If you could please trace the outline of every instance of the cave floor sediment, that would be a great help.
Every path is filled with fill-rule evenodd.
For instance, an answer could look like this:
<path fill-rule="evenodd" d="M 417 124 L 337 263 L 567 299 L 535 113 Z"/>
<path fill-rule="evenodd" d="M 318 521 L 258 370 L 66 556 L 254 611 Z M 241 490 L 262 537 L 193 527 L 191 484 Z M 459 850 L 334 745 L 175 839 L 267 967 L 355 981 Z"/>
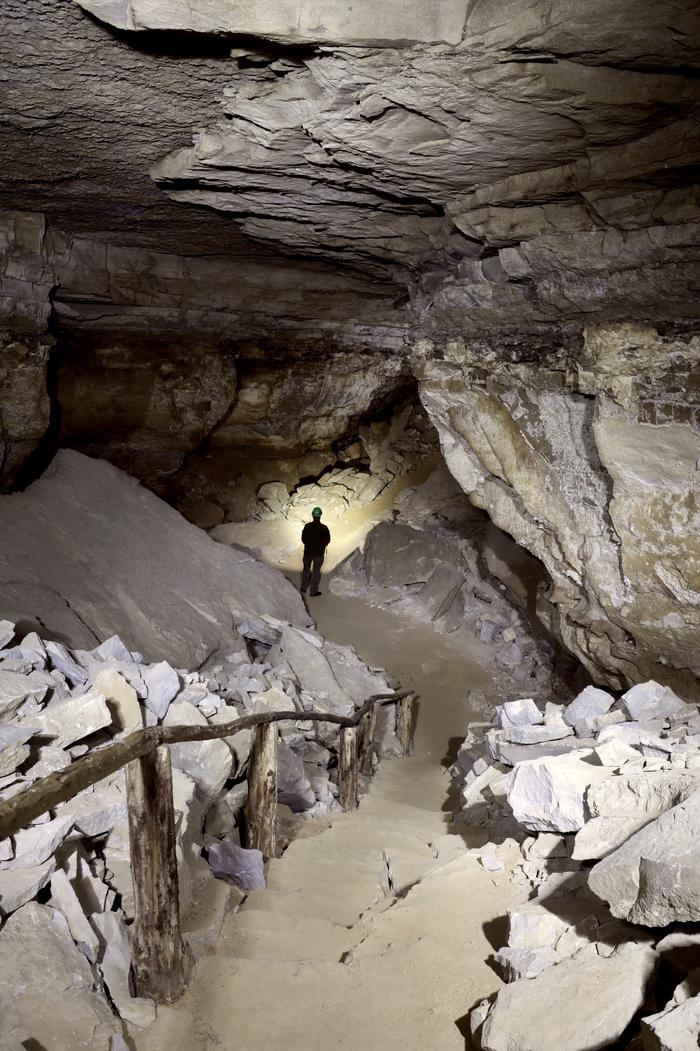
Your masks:
<path fill-rule="evenodd" d="M 136 1051 L 201 1051 L 217 1048 L 246 1051 L 316 1051 L 394 1048 L 403 1051 L 460 1051 L 466 1047 L 466 1013 L 476 1002 L 496 991 L 502 983 L 487 962 L 501 938 L 505 911 L 524 896 L 504 872 L 487 872 L 469 851 L 465 828 L 452 827 L 448 767 L 469 720 L 480 716 L 469 707 L 468 690 L 476 687 L 489 696 L 492 681 L 484 647 L 475 639 L 473 654 L 458 649 L 426 627 L 352 600 L 326 594 L 310 601 L 310 609 L 325 636 L 354 645 L 367 661 L 385 666 L 420 697 L 413 757 L 384 760 L 357 812 L 334 815 L 332 827 L 316 835 L 295 840 L 282 857 L 268 866 L 268 889 L 251 893 L 237 912 L 229 916 L 216 949 L 196 963 L 186 994 L 176 1006 L 160 1008 L 154 1026 L 130 1033 Z"/>

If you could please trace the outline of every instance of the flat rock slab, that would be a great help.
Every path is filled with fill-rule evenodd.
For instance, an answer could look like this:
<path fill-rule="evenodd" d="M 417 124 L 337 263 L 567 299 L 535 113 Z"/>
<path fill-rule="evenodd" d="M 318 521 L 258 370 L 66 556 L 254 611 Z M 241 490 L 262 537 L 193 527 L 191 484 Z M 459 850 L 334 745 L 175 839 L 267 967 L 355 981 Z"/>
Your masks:
<path fill-rule="evenodd" d="M 673 1003 L 662 1012 L 643 1018 L 642 1025 L 645 1051 L 697 1051 L 699 1044 L 698 1035 L 700 1031 L 700 994 L 678 1004 Z"/>
<path fill-rule="evenodd" d="M 94 990 L 94 979 L 89 963 L 74 943 L 63 915 L 50 908 L 31 902 L 10 916 L 0 933 L 0 1005 L 13 1004 L 23 1035 L 22 1047 L 63 1048 L 73 1051 L 109 1051 L 111 1036 L 121 1029 L 104 998 Z"/>
<path fill-rule="evenodd" d="M 546 969 L 533 979 L 517 981 L 504 987 L 499 993 L 482 1029 L 481 1044 L 484 1051 L 598 1051 L 617 1040 L 644 1002 L 647 989 L 654 975 L 658 958 L 651 948 L 636 947 L 607 959 L 598 956 L 592 947 L 557 965 Z"/>
<path fill-rule="evenodd" d="M 97 690 L 92 690 L 79 697 L 50 705 L 39 714 L 31 716 L 31 722 L 38 732 L 46 736 L 56 739 L 61 746 L 65 747 L 95 732 L 112 724 L 112 715 L 107 704 L 105 696 Z"/>
<path fill-rule="evenodd" d="M 311 622 L 298 593 L 281 573 L 262 564 L 247 553 L 217 543 L 132 478 L 112 465 L 69 450 L 60 450 L 43 476 L 24 492 L 0 497 L 0 616 L 11 617 L 11 610 L 31 611 L 69 646 L 85 646 L 86 629 L 92 633 L 93 643 L 117 633 L 128 651 L 138 648 L 149 662 L 166 660 L 177 667 L 197 667 L 215 650 L 231 645 L 232 625 L 250 615 L 270 614 L 284 621 L 305 625 Z M 17 565 L 22 565 L 23 582 L 17 583 Z"/>

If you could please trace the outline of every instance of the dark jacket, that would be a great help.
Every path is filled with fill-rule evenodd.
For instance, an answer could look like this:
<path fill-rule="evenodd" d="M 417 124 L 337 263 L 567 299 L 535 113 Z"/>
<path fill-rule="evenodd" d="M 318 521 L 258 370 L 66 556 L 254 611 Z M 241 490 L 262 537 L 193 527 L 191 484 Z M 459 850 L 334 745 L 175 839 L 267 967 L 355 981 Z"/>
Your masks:
<path fill-rule="evenodd" d="M 306 554 L 313 556 L 320 556 L 324 554 L 331 538 L 329 529 L 324 524 L 315 520 L 305 525 L 302 532 L 302 541 Z"/>

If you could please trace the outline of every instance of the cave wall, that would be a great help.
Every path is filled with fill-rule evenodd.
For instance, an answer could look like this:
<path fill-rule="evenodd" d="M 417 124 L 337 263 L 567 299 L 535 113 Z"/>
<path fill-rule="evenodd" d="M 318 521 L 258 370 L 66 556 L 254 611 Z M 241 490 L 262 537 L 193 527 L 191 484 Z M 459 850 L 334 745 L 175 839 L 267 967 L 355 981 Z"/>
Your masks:
<path fill-rule="evenodd" d="M 513 355 L 496 363 L 482 352 L 452 346 L 441 361 L 426 359 L 420 367 L 422 399 L 439 432 L 446 463 L 472 502 L 488 511 L 491 519 L 543 562 L 553 582 L 538 612 L 596 679 L 617 688 L 650 677 L 673 683 L 681 692 L 697 696 L 700 670 L 696 641 L 700 618 L 700 542 L 698 508 L 700 492 L 700 429 L 699 424 L 700 336 L 692 332 L 663 334 L 648 325 L 631 324 L 587 328 L 578 349 L 567 348 L 536 361 Z"/>

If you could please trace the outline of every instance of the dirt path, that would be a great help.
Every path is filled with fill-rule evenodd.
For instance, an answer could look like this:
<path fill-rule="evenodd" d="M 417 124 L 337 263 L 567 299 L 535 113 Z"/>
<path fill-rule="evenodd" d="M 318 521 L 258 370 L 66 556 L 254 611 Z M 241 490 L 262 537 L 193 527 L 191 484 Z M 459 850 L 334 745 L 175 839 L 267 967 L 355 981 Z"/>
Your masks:
<path fill-rule="evenodd" d="M 449 823 L 447 760 L 471 717 L 467 697 L 470 686 L 489 691 L 489 673 L 477 641 L 472 656 L 457 651 L 429 629 L 359 603 L 324 594 L 311 608 L 323 633 L 342 642 L 352 642 L 366 660 L 386 666 L 421 697 L 414 757 L 386 761 L 356 813 L 337 816 L 328 832 L 292 843 L 283 857 L 269 865 L 268 889 L 249 895 L 239 912 L 227 919 L 217 951 L 199 961 L 184 999 L 172 1008 L 161 1008 L 153 1028 L 133 1034 L 137 1051 L 203 1051 L 219 1047 L 239 1051 L 385 1051 L 461 1051 L 465 1046 L 465 1017 L 469 1007 L 502 984 L 486 961 L 494 949 L 488 936 L 509 906 L 521 896 L 504 874 L 485 872 Z"/>

